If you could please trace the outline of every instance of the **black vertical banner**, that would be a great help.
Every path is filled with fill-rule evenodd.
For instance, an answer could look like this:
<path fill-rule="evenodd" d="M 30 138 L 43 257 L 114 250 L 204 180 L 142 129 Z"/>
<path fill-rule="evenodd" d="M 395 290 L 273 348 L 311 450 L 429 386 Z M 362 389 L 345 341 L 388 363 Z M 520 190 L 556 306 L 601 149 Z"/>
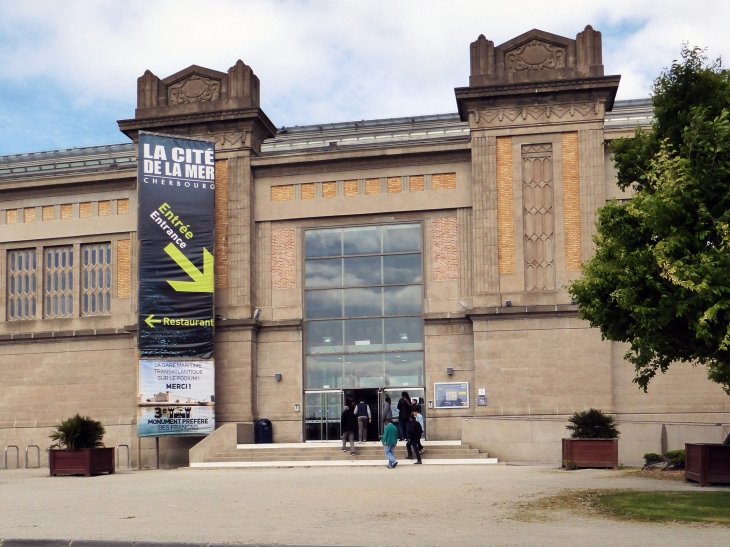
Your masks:
<path fill-rule="evenodd" d="M 208 359 L 213 358 L 214 336 L 214 215 L 215 163 L 214 142 L 166 136 L 140 132 L 138 165 L 139 311 L 139 328 L 138 345 L 140 357 Z"/>

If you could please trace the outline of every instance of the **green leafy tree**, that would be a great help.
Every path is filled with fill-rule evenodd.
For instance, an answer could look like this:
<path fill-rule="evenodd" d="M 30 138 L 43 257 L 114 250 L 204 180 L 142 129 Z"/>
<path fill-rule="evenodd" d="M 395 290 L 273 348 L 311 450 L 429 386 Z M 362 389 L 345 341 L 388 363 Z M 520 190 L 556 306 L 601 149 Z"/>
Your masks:
<path fill-rule="evenodd" d="M 626 202 L 611 201 L 599 209 L 597 215 L 596 254 L 584 264 L 583 277 L 570 285 L 570 292 L 577 301 L 581 317 L 600 329 L 604 338 L 630 344 L 625 357 L 635 366 L 635 382 L 646 391 L 650 381 L 660 370 L 663 374 L 673 362 L 689 362 L 706 366 L 711 380 L 720 384 L 730 395 L 730 117 L 730 72 L 722 67 L 720 60 L 709 63 L 702 50 L 684 46 L 681 61 L 676 61 L 658 77 L 653 88 L 654 120 L 651 133 L 638 130 L 634 138 L 617 140 L 612 147 L 620 187 L 634 186 L 635 196 Z"/>

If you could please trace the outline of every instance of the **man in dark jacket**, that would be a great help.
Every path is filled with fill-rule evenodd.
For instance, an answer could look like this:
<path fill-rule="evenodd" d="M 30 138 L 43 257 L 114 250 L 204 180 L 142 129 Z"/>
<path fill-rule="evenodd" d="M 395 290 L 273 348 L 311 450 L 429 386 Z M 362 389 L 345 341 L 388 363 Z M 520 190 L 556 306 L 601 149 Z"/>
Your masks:
<path fill-rule="evenodd" d="M 421 458 L 419 449 L 419 445 L 422 433 L 423 432 L 420 424 L 412 414 L 410 417 L 409 432 L 409 439 L 406 445 L 408 453 L 407 459 L 412 459 L 412 448 L 415 453 L 417 460 L 416 464 L 421 464 Z"/>
<path fill-rule="evenodd" d="M 399 413 L 398 420 L 399 440 L 405 440 L 409 438 L 408 432 L 409 418 L 412 412 L 410 398 L 407 391 L 403 391 L 402 396 L 397 405 L 397 409 Z"/>
<path fill-rule="evenodd" d="M 358 422 L 357 418 L 354 413 L 354 403 L 348 401 L 347 405 L 341 416 L 342 446 L 342 451 L 346 453 L 346 441 L 349 437 L 351 456 L 355 455 L 354 443 L 355 431 L 357 430 Z"/>

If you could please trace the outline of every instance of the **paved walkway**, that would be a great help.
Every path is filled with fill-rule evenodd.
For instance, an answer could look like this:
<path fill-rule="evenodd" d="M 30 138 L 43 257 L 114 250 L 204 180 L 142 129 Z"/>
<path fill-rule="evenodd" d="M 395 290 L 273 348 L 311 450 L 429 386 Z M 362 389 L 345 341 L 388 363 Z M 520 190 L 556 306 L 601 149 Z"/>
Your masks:
<path fill-rule="evenodd" d="M 518 504 L 567 489 L 602 488 L 633 488 L 645 490 L 678 490 L 697 489 L 691 484 L 642 478 L 626 472 L 603 470 L 561 471 L 550 467 L 486 466 L 407 466 L 389 470 L 383 467 L 260 469 L 188 469 L 134 472 L 90 478 L 68 477 L 49 478 L 46 470 L 0 470 L 0 537 L 254 543 L 293 545 L 431 546 L 438 545 L 520 547 L 624 546 L 661 547 L 730 546 L 730 532 L 727 527 L 668 524 L 640 524 L 577 516 L 568 512 L 554 512 L 545 521 L 521 521 Z"/>

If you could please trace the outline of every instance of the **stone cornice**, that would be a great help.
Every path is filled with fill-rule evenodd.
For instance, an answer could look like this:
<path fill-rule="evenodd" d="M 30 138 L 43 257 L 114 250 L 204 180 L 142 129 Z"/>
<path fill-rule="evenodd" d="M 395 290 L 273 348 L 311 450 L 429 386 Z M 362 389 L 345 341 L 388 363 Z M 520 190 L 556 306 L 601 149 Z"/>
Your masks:
<path fill-rule="evenodd" d="M 22 333 L 0 334 L 0 343 L 10 343 L 47 342 L 62 339 L 66 340 L 71 339 L 87 339 L 91 337 L 104 336 L 131 336 L 136 330 L 136 324 L 131 331 L 130 327 L 118 328 L 89 329 L 77 330 L 55 331 L 28 332 Z"/>
<path fill-rule="evenodd" d="M 181 129 L 186 126 L 209 124 L 215 124 L 215 128 L 209 128 L 206 135 L 211 136 L 216 133 L 227 132 L 237 129 L 253 129 L 258 131 L 261 140 L 272 137 L 276 134 L 276 128 L 260 107 L 253 107 L 241 109 L 194 113 L 134 119 L 118 120 L 118 124 L 121 131 L 133 140 L 137 140 L 137 135 L 140 130 L 162 130 L 166 128 L 174 134 L 181 134 Z M 185 133 L 190 136 L 206 136 L 198 132 Z M 244 127 L 237 123 L 244 122 Z"/>
<path fill-rule="evenodd" d="M 463 122 L 468 120 L 468 112 L 474 108 L 482 108 L 489 105 L 497 106 L 500 98 L 506 98 L 511 104 L 521 105 L 526 99 L 536 104 L 541 103 L 547 103 L 557 100 L 556 95 L 574 94 L 576 100 L 586 100 L 585 95 L 598 92 L 605 95 L 605 111 L 612 110 L 621 75 L 608 76 L 559 80 L 547 80 L 539 82 L 530 82 L 487 86 L 454 88 L 460 116 Z"/>

